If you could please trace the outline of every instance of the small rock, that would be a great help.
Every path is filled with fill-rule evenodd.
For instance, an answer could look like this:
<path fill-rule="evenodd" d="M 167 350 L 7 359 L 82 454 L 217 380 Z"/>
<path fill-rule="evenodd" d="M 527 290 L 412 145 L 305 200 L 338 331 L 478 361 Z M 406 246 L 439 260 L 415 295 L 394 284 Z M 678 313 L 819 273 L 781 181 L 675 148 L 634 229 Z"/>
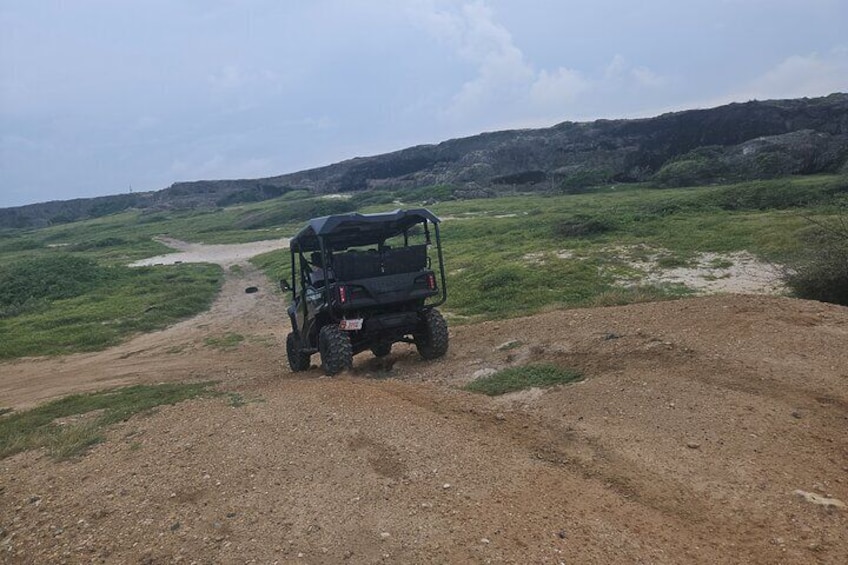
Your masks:
<path fill-rule="evenodd" d="M 502 413 L 497 413 L 495 416 L 496 420 L 500 421 L 504 421 L 506 418 L 504 414 Z"/>
<path fill-rule="evenodd" d="M 557 534 L 557 536 L 561 539 L 566 539 L 567 535 L 567 532 L 564 530 L 560 530 Z"/>
<path fill-rule="evenodd" d="M 383 532 L 379 535 L 383 539 L 387 539 L 391 537 L 391 534 L 388 532 Z"/>
<path fill-rule="evenodd" d="M 485 369 L 480 369 L 476 371 L 472 374 L 472 378 L 475 379 L 484 378 L 494 374 L 498 371 L 493 368 L 483 368 Z"/>
<path fill-rule="evenodd" d="M 230 512 L 226 514 L 227 519 L 228 518 L 232 518 L 236 517 L 236 513 L 234 512 Z"/>
<path fill-rule="evenodd" d="M 446 490 L 450 489 L 452 485 L 448 483 L 444 483 L 442 488 L 445 490 Z"/>
<path fill-rule="evenodd" d="M 487 545 L 490 544 L 490 540 L 487 538 L 481 538 L 480 542 Z"/>
<path fill-rule="evenodd" d="M 793 411 L 792 411 L 791 415 L 793 418 L 800 419 L 804 416 L 803 415 L 800 411 L 796 410 L 795 410 Z"/>
<path fill-rule="evenodd" d="M 687 448 L 694 449 L 699 449 L 701 446 L 701 444 L 697 442 L 693 441 L 690 441 L 686 443 Z"/>
<path fill-rule="evenodd" d="M 179 522 L 174 522 L 170 527 L 170 531 L 174 532 L 180 529 L 181 525 L 181 523 Z"/>
<path fill-rule="evenodd" d="M 818 505 L 842 510 L 846 509 L 846 504 L 838 499 L 825 497 L 814 493 L 801 490 L 795 490 L 794 494 L 802 498 L 808 502 Z"/>

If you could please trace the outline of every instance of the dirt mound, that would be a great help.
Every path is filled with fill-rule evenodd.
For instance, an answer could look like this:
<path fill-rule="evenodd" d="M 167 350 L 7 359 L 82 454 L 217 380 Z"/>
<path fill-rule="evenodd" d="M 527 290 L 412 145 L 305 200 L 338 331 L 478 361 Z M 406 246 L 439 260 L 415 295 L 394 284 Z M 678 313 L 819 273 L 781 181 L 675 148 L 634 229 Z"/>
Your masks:
<path fill-rule="evenodd" d="M 390 563 L 608 563 L 613 562 L 848 563 L 848 513 L 836 503 L 818 504 L 815 499 L 848 503 L 848 354 L 848 308 L 775 297 L 721 296 L 611 308 L 558 311 L 527 318 L 451 328 L 451 349 L 443 361 L 421 362 L 412 347 L 397 346 L 386 360 L 360 354 L 352 371 L 330 380 L 317 367 L 296 376 L 288 371 L 282 345 L 287 323 L 280 298 L 251 270 L 231 275 L 222 297 L 209 314 L 102 353 L 0 364 L 0 405 L 21 407 L 69 392 L 137 381 L 215 379 L 247 400 L 245 406 L 231 407 L 225 399 L 194 400 L 113 427 L 107 441 L 79 460 L 56 463 L 34 451 L 0 461 L 0 562 L 207 563 L 211 562 Z M 490 398 L 459 391 L 478 371 L 544 360 L 579 368 L 587 378 L 580 384 Z M 231 350 L 208 347 L 207 336 L 240 333 L 246 338 Z M 256 294 L 243 293 L 249 283 L 260 287 Z"/>

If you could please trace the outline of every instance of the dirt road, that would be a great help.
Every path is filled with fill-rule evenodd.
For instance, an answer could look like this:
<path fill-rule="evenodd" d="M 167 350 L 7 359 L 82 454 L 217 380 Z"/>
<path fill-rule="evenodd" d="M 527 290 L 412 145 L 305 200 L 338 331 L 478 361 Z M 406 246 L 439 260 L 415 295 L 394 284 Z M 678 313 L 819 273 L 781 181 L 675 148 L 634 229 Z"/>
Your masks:
<path fill-rule="evenodd" d="M 282 344 L 286 329 L 282 304 L 256 271 L 231 276 L 212 312 L 158 334 L 143 336 L 110 351 L 55 359 L 31 359 L 0 365 L 0 404 L 20 408 L 66 393 L 134 382 L 212 378 L 247 400 L 244 406 L 230 406 L 226 398 L 190 401 L 119 425 L 83 459 L 56 463 L 41 453 L 25 453 L 0 461 L 0 562 L 9 563 L 749 563 L 847 563 L 848 552 L 848 482 L 848 308 L 774 297 L 724 296 L 610 308 L 552 312 L 528 318 L 451 328 L 451 351 L 445 360 L 426 363 L 407 346 L 398 346 L 385 361 L 359 355 L 353 370 L 338 378 L 323 378 L 317 368 L 296 376 L 288 371 Z M 579 368 L 588 377 L 580 384 L 489 398 L 457 390 L 480 370 L 545 360 Z M 206 338 L 237 332 L 246 338 L 237 348 L 221 350 L 205 346 Z M 256 295 L 242 292 L 250 283 L 261 286 Z"/>

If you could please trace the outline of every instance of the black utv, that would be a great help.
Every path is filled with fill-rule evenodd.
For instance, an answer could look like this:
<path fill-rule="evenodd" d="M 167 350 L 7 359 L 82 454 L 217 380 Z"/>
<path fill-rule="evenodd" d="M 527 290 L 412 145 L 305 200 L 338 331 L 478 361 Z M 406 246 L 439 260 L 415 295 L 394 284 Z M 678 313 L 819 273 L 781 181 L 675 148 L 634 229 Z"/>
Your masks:
<path fill-rule="evenodd" d="M 445 320 L 436 308 L 446 300 L 445 276 L 438 217 L 424 208 L 373 214 L 350 213 L 313 219 L 290 241 L 292 282 L 281 281 L 282 290 L 290 291 L 292 299 L 288 309 L 293 331 L 287 335 L 287 354 L 292 371 L 309 369 L 311 354 L 320 353 L 323 371 L 331 376 L 351 366 L 353 355 L 370 349 L 376 357 L 387 356 L 395 342 L 413 343 L 424 360 L 442 357 L 448 349 L 448 332 Z"/>

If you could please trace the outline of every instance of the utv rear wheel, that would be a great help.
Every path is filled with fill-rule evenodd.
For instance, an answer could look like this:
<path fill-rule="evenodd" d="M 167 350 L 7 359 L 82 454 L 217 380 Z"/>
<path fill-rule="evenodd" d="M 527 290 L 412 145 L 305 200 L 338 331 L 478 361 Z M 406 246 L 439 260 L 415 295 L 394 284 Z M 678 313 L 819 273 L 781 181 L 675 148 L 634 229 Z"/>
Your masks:
<path fill-rule="evenodd" d="M 392 349 L 392 343 L 382 343 L 370 348 L 375 357 L 381 358 L 386 356 L 390 354 Z"/>
<path fill-rule="evenodd" d="M 321 357 L 323 371 L 328 375 L 333 375 L 337 374 L 345 369 L 352 367 L 352 348 L 349 335 L 338 328 L 338 326 L 332 324 L 323 327 L 320 331 L 319 336 L 319 349 Z"/>
<path fill-rule="evenodd" d="M 448 349 L 448 331 L 447 324 L 439 311 L 434 308 L 425 311 L 421 313 L 421 321 L 418 329 L 413 335 L 416 347 L 421 357 L 427 360 L 435 359 L 444 356 Z"/>
<path fill-rule="evenodd" d="M 287 355 L 290 367 L 294 372 L 300 372 L 308 369 L 310 365 L 310 355 L 302 352 L 300 346 L 300 341 L 294 333 L 289 333 L 286 340 L 286 347 Z"/>

